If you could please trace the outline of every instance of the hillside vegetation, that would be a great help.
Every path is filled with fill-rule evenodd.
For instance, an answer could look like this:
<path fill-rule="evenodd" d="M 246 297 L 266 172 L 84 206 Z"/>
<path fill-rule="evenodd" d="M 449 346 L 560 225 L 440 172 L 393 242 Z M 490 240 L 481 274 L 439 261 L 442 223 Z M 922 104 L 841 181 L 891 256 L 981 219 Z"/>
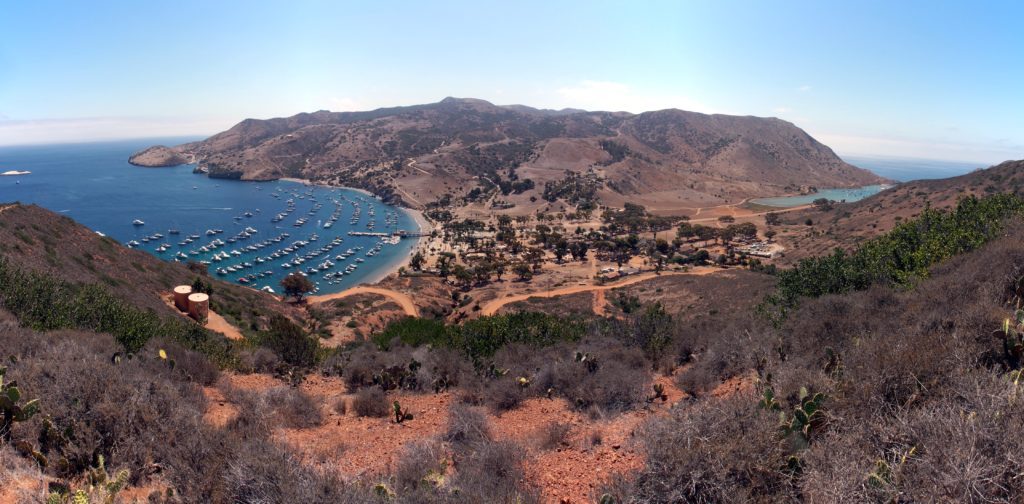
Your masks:
<path fill-rule="evenodd" d="M 8 204 L 0 214 L 0 253 L 12 267 L 22 271 L 39 273 L 73 284 L 95 284 L 132 306 L 161 315 L 170 315 L 177 312 L 161 299 L 161 294 L 169 294 L 175 285 L 192 285 L 197 279 L 216 285 L 211 308 L 245 331 L 267 329 L 272 313 L 282 313 L 297 319 L 299 315 L 295 309 L 271 296 L 229 283 L 216 281 L 208 276 L 205 269 L 180 263 L 163 261 L 145 252 L 124 247 L 111 238 L 101 236 L 65 216 L 59 215 L 35 205 Z"/>
<path fill-rule="evenodd" d="M 18 393 L 7 394 L 18 421 L 6 425 L 0 459 L 18 461 L 0 468 L 0 484 L 33 477 L 55 483 L 51 490 L 68 501 L 77 489 L 99 501 L 123 487 L 142 488 L 149 502 L 536 502 L 550 497 L 529 474 L 537 451 L 570 450 L 564 428 L 552 424 L 536 449 L 496 435 L 492 422 L 537 402 L 563 404 L 583 419 L 638 418 L 633 439 L 642 453 L 640 468 L 599 483 L 588 496 L 600 502 L 897 502 L 1012 502 L 1024 499 L 1024 442 L 1013 434 L 1024 428 L 1020 381 L 1024 356 L 1024 247 L 1020 244 L 1022 201 L 1011 194 L 965 199 L 952 210 L 923 210 L 921 215 L 853 251 L 810 260 L 778 273 L 768 317 L 752 308 L 757 299 L 737 288 L 735 310 L 723 301 L 692 303 L 670 313 L 664 304 L 623 295 L 614 318 L 520 312 L 480 318 L 456 326 L 428 319 L 401 318 L 367 340 L 327 350 L 303 326 L 272 310 L 264 327 L 250 331 L 243 342 L 229 342 L 129 297 L 115 284 L 57 278 L 23 256 L 0 261 L 0 345 L 6 356 L 5 383 L 17 381 Z M 318 432 L 345 417 L 375 419 L 391 437 L 422 419 L 407 408 L 410 398 L 435 394 L 449 398 L 440 430 L 399 447 L 395 464 L 381 473 L 343 473 L 339 466 L 346 453 L 317 460 L 284 439 L 292 432 Z M 326 422 L 326 407 L 295 385 L 314 373 L 352 398 L 331 407 L 350 415 Z M 221 375 L 268 372 L 283 378 L 280 386 L 254 390 L 222 388 Z M 219 425 L 205 417 L 214 408 L 205 391 L 216 384 L 237 411 Z M 766 275 L 746 271 L 737 281 L 756 275 L 750 285 L 771 286 Z M 668 403 L 667 385 L 675 385 L 686 397 Z M 118 485 L 91 485 L 101 472 Z M 586 441 L 586 450 L 598 450 L 600 437 Z M 139 276 L 160 275 L 146 267 Z"/>
<path fill-rule="evenodd" d="M 794 263 L 800 259 L 828 254 L 837 246 L 849 251 L 863 240 L 879 236 L 898 226 L 902 222 L 915 218 L 926 208 L 937 210 L 954 208 L 962 198 L 971 196 L 980 197 L 1003 193 L 1024 195 L 1024 161 L 1007 161 L 1000 164 L 959 176 L 943 179 L 909 181 L 895 186 L 863 200 L 848 203 L 836 202 L 832 204 L 805 210 L 777 214 L 782 225 L 777 228 L 779 234 L 778 241 L 787 247 L 785 262 Z"/>
<path fill-rule="evenodd" d="M 781 194 L 811 187 L 848 187 L 880 182 L 881 178 L 841 161 L 832 151 L 792 124 L 775 118 L 710 115 L 674 110 L 654 111 L 636 115 L 622 112 L 549 111 L 523 107 L 501 107 L 481 100 L 448 98 L 438 103 L 361 112 L 318 112 L 265 120 L 249 119 L 205 140 L 168 149 L 150 148 L 130 158 L 137 164 L 164 165 L 189 158 L 212 176 L 258 180 L 294 177 L 367 189 L 389 200 L 420 208 L 445 197 L 474 197 L 474 190 L 503 198 L 511 205 L 525 205 L 538 199 L 561 200 L 570 205 L 603 203 L 620 207 L 625 200 L 655 206 L 735 201 L 744 197 Z"/>

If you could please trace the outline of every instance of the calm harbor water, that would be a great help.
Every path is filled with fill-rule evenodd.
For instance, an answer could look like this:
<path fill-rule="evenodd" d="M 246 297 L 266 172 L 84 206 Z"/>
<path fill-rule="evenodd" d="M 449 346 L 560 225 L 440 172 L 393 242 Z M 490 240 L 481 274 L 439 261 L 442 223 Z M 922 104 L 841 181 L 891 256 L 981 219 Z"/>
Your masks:
<path fill-rule="evenodd" d="M 257 288 L 268 287 L 280 292 L 279 281 L 290 272 L 303 271 L 317 285 L 320 293 L 336 292 L 365 281 L 374 280 L 409 255 L 416 241 L 408 238 L 394 244 L 383 243 L 377 236 L 349 236 L 349 232 L 417 230 L 415 221 L 410 214 L 357 190 L 309 186 L 289 181 L 247 182 L 213 179 L 191 173 L 194 167 L 142 168 L 126 163 L 130 153 L 156 143 L 171 145 L 190 140 L 177 138 L 44 146 L 0 147 L 0 173 L 11 170 L 30 171 L 29 175 L 0 177 L 0 202 L 34 203 L 68 216 L 98 232 L 167 260 L 207 261 L 212 276 Z"/>

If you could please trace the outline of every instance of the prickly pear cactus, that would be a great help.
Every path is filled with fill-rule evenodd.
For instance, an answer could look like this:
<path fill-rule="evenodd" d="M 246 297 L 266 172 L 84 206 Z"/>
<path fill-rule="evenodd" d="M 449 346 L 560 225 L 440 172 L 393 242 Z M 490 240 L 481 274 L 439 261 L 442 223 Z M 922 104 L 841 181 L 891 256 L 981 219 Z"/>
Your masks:
<path fill-rule="evenodd" d="M 1012 318 L 1006 318 L 1000 330 L 995 331 L 993 335 L 1002 340 L 1004 355 L 1007 365 L 1013 369 L 1020 369 L 1024 360 L 1024 309 L 1017 309 Z"/>
<path fill-rule="evenodd" d="M 403 410 L 399 402 L 394 400 L 393 405 L 393 409 L 395 417 L 395 422 L 399 424 L 405 421 L 411 420 L 415 417 L 407 410 Z"/>
<path fill-rule="evenodd" d="M 819 428 L 824 423 L 824 413 L 821 406 L 826 397 L 821 393 L 810 394 L 806 387 L 801 387 L 799 395 L 799 403 L 793 410 L 791 417 L 787 417 L 785 413 L 780 413 L 781 427 L 784 436 L 795 435 L 795 440 L 801 447 L 805 447 L 810 442 L 813 431 Z"/>
<path fill-rule="evenodd" d="M 39 401 L 34 399 L 21 404 L 21 393 L 16 381 L 5 382 L 7 368 L 0 365 L 0 442 L 10 442 L 12 430 L 15 423 L 26 422 L 39 412 Z"/>

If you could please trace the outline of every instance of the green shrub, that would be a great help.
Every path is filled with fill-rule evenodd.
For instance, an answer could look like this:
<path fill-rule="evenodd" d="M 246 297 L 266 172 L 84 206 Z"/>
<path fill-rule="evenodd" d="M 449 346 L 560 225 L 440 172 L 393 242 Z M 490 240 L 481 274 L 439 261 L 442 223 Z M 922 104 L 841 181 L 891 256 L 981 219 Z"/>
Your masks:
<path fill-rule="evenodd" d="M 832 255 L 804 259 L 793 268 L 779 272 L 777 291 L 767 297 L 759 309 L 778 324 L 799 302 L 800 298 L 862 290 L 877 283 L 901 286 L 908 286 L 916 279 L 927 276 L 929 267 L 948 258 L 976 249 L 999 235 L 1007 217 L 1024 214 L 1024 199 L 1011 194 L 1000 194 L 979 198 L 972 196 L 962 199 L 953 211 L 943 211 L 927 208 L 916 218 L 899 224 L 890 232 L 866 242 L 850 253 L 837 248 Z"/>
<path fill-rule="evenodd" d="M 446 326 L 440 321 L 408 317 L 391 323 L 373 339 L 381 349 L 388 349 L 395 340 L 410 346 L 430 345 L 436 347 L 446 347 L 460 351 L 477 364 L 490 357 L 501 348 L 512 343 L 522 343 L 537 346 L 546 346 L 565 341 L 578 341 L 585 333 L 585 325 L 578 320 L 533 312 L 521 312 L 513 314 L 484 317 L 465 322 L 462 326 Z"/>
<path fill-rule="evenodd" d="M 22 325 L 41 331 L 64 329 L 77 329 L 112 334 L 128 353 L 138 352 L 150 338 L 159 335 L 177 342 L 188 348 L 204 353 L 221 366 L 234 365 L 235 358 L 230 341 L 190 321 L 179 318 L 162 318 L 152 311 L 143 310 L 113 295 L 102 286 L 94 284 L 78 284 L 57 279 L 47 274 L 18 269 L 5 259 L 0 258 L 0 305 L 16 316 Z"/>

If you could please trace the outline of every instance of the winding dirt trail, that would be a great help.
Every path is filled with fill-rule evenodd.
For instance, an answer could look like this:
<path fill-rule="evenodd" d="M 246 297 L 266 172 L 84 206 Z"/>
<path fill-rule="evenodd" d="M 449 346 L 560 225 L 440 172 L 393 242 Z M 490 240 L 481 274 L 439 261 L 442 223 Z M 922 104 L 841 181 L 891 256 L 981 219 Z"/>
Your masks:
<path fill-rule="evenodd" d="M 737 207 L 732 208 L 732 215 L 737 218 L 744 218 L 764 216 L 769 213 L 773 213 L 778 214 L 813 208 L 814 204 L 809 204 L 791 207 L 781 207 L 777 209 L 759 212 L 743 213 L 738 213 L 739 208 Z M 718 217 L 691 218 L 687 222 L 701 222 L 718 221 Z M 699 210 L 695 215 L 699 215 Z"/>
<path fill-rule="evenodd" d="M 315 296 L 311 296 L 307 298 L 310 303 L 320 303 L 343 298 L 358 294 L 366 293 L 375 294 L 387 297 L 399 304 L 407 315 L 415 317 L 419 316 L 418 310 L 411 297 L 404 293 L 389 289 L 365 286 L 358 286 L 337 293 Z"/>
<path fill-rule="evenodd" d="M 667 276 L 700 275 L 711 274 L 722 269 L 713 267 L 700 267 L 684 272 L 663 272 L 659 274 L 654 272 L 643 273 L 612 284 L 598 285 L 572 286 L 559 289 L 510 296 L 493 300 L 484 305 L 481 310 L 481 315 L 493 315 L 502 307 L 508 304 L 526 300 L 533 297 L 548 298 L 584 292 L 599 291 L 605 291 L 634 284 L 655 278 Z M 595 299 L 595 310 L 599 300 Z"/>

